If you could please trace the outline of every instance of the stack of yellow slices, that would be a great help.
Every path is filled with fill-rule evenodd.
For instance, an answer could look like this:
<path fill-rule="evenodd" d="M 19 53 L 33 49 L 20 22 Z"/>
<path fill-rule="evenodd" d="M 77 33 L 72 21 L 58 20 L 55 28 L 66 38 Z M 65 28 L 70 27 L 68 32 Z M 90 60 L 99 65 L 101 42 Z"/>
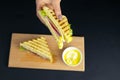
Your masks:
<path fill-rule="evenodd" d="M 54 11 L 49 8 L 45 6 L 44 6 L 42 10 L 39 11 L 39 14 L 47 27 L 50 31 L 56 40 L 59 48 L 60 49 L 64 48 L 63 47 L 64 42 L 67 42 L 68 43 L 72 41 L 72 30 L 70 24 L 69 24 L 66 16 L 62 15 L 62 20 L 59 20 L 56 16 L 54 12 Z"/>
<path fill-rule="evenodd" d="M 34 39 L 20 43 L 20 47 L 24 47 L 23 48 L 32 52 L 44 58 L 49 59 L 52 64 L 53 60 L 53 57 L 51 52 L 49 48 L 48 49 L 48 44 L 45 38 L 43 37 L 39 37 L 41 38 Z"/>

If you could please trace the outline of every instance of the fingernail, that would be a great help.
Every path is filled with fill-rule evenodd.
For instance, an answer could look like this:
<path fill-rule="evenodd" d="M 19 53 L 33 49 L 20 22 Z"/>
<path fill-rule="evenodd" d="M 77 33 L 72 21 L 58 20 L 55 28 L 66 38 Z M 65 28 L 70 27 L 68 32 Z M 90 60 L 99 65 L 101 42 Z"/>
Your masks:
<path fill-rule="evenodd" d="M 62 20 L 62 15 L 58 15 L 58 19 L 61 20 Z"/>

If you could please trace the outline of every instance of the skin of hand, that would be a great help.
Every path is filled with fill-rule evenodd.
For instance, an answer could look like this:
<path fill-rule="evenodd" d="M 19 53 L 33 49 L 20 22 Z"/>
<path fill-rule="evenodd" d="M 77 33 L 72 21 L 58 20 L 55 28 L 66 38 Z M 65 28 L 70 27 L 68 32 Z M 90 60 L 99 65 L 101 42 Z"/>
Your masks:
<path fill-rule="evenodd" d="M 42 9 L 43 6 L 46 6 L 55 11 L 55 13 L 58 19 L 61 20 L 62 18 L 62 16 L 60 4 L 61 0 L 36 0 L 36 12 L 37 16 L 44 25 L 44 22 L 41 18 L 38 13 L 38 11 Z"/>

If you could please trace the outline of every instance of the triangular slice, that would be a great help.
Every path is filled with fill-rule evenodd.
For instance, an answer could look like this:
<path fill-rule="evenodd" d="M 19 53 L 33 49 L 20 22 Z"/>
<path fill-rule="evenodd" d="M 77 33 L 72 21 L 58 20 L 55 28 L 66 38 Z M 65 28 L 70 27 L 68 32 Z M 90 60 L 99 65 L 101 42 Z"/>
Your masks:
<path fill-rule="evenodd" d="M 59 49 L 62 49 L 63 47 L 63 43 L 66 42 L 68 43 L 72 41 L 72 30 L 69 23 L 68 22 L 67 17 L 63 15 L 62 18 L 62 20 L 58 20 L 53 10 L 49 9 L 48 7 L 44 6 L 42 10 L 39 11 L 39 15 L 41 16 L 42 20 L 44 20 L 45 24 L 48 28 L 52 34 L 55 38 L 58 44 Z"/>
<path fill-rule="evenodd" d="M 20 43 L 20 47 L 24 47 L 23 48 L 32 52 L 44 58 L 49 59 L 52 64 L 53 60 L 53 57 L 51 52 L 49 48 L 48 49 L 48 44 L 45 38 L 43 37 L 39 37 L 41 38 L 38 38 L 30 40 Z"/>

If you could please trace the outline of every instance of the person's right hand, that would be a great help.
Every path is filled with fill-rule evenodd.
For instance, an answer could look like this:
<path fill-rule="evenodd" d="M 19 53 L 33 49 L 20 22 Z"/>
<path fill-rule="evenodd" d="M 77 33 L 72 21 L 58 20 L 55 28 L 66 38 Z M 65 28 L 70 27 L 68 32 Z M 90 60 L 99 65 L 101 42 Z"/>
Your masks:
<path fill-rule="evenodd" d="M 62 18 L 62 16 L 60 4 L 61 0 L 36 0 L 36 12 L 38 17 L 42 22 L 43 24 L 44 22 L 41 18 L 38 13 L 38 11 L 42 9 L 43 6 L 46 6 L 55 11 L 55 13 L 58 19 L 61 20 Z"/>

